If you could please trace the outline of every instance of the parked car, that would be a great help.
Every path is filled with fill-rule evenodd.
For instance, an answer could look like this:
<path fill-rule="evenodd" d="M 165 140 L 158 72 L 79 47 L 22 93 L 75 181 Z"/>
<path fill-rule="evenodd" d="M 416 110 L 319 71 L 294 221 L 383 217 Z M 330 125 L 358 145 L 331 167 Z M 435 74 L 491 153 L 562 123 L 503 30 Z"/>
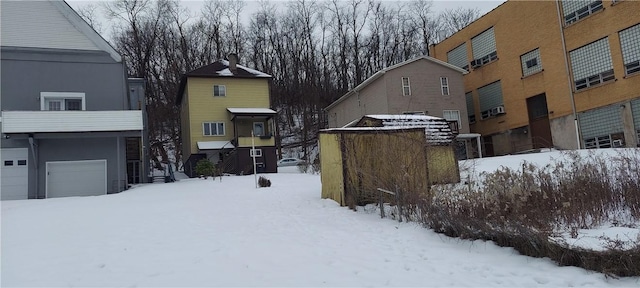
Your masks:
<path fill-rule="evenodd" d="M 303 160 L 296 158 L 282 158 L 284 159 L 279 160 L 277 164 L 278 167 L 291 166 L 303 165 L 307 163 Z"/>

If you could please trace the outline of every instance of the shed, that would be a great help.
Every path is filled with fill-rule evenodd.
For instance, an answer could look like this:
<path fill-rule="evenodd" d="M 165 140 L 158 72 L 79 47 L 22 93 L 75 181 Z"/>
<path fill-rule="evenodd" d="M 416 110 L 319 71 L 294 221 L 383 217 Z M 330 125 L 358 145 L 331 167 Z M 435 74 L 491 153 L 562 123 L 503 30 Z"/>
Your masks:
<path fill-rule="evenodd" d="M 380 188 L 394 191 L 403 190 L 403 202 L 418 198 L 429 192 L 429 177 L 427 161 L 427 140 L 424 127 L 356 127 L 354 128 L 339 128 L 323 130 L 319 132 L 322 191 L 322 198 L 331 198 L 342 205 L 353 208 L 357 205 L 362 205 L 379 201 L 379 194 L 375 189 Z"/>
<path fill-rule="evenodd" d="M 354 127 L 384 127 L 389 128 L 393 127 L 400 128 L 416 127 L 424 129 L 427 143 L 426 155 L 429 174 L 430 183 L 436 184 L 459 183 L 460 179 L 459 167 L 455 151 L 454 140 L 456 137 L 451 128 L 451 122 L 445 119 L 437 117 L 425 115 L 393 115 L 380 114 L 376 115 L 365 115 L 360 120 L 350 123 Z"/>

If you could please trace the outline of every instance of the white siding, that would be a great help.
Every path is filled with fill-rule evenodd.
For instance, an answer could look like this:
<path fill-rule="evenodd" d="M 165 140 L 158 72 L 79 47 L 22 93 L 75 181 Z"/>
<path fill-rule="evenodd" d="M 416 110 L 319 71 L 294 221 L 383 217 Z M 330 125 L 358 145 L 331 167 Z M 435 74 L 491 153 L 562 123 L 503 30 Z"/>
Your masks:
<path fill-rule="evenodd" d="M 26 133 L 49 132 L 91 132 L 114 131 L 141 131 L 143 128 L 142 115 L 142 111 L 134 110 L 129 111 L 2 111 L 2 133 Z"/>
<path fill-rule="evenodd" d="M 26 47 L 35 48 L 77 49 L 84 50 L 102 50 L 97 45 L 75 26 L 69 20 L 55 5 L 49 1 L 0 1 L 1 9 L 1 40 L 2 46 Z M 75 13 L 70 7 L 68 13 Z M 56 4 L 68 5 L 64 3 L 58 3 Z"/>

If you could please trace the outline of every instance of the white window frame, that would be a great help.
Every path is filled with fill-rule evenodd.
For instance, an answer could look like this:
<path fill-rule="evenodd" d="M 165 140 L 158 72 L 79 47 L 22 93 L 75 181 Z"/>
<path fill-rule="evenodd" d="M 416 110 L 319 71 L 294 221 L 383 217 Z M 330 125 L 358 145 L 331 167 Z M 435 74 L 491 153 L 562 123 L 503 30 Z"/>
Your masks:
<path fill-rule="evenodd" d="M 60 111 L 65 111 L 65 100 L 81 100 L 81 110 L 85 112 L 86 108 L 85 93 L 81 92 L 41 92 L 40 97 L 41 111 L 49 111 L 49 102 L 54 102 L 61 101 L 60 107 Z"/>
<path fill-rule="evenodd" d="M 226 97 L 226 85 L 219 85 L 215 84 L 217 85 L 213 85 L 213 96 L 216 97 Z M 216 95 L 216 87 L 218 87 L 218 94 L 220 95 Z M 222 91 L 224 93 L 219 93 Z M 219 89 L 223 88 L 222 89 L 222 90 Z"/>
<path fill-rule="evenodd" d="M 203 134 L 203 136 L 225 136 L 226 132 L 225 122 L 203 122 L 202 128 Z M 211 132 L 214 130 L 210 128 L 214 125 L 217 126 L 219 124 L 220 124 L 222 128 L 222 134 L 218 133 L 219 134 L 215 134 L 207 135 L 205 132 L 205 125 L 209 125 L 209 131 Z M 216 127 L 216 131 L 220 130 Z"/>
<path fill-rule="evenodd" d="M 253 130 L 254 136 L 258 137 L 260 136 L 264 136 L 266 135 L 266 131 L 265 127 L 266 127 L 264 122 L 253 122 Z M 256 131 L 256 126 L 260 126 L 261 125 L 262 127 L 262 132 L 261 134 L 257 134 Z"/>
<path fill-rule="evenodd" d="M 250 152 L 250 157 L 262 157 L 262 149 L 251 149 L 249 150 Z"/>
<path fill-rule="evenodd" d="M 409 77 L 403 77 L 401 78 L 402 90 L 403 96 L 411 96 L 410 80 Z M 406 80 L 406 86 L 405 83 L 405 78 Z"/>
<path fill-rule="evenodd" d="M 441 90 L 442 94 L 443 95 L 447 96 L 451 94 L 450 93 L 448 81 L 448 77 L 440 77 Z"/>

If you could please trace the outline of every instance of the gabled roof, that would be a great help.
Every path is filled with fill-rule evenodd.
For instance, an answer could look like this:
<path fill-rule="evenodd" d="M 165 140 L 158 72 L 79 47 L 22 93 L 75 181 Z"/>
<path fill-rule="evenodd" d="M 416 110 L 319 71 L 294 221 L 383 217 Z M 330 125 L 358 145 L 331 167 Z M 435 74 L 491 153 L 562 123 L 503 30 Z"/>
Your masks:
<path fill-rule="evenodd" d="M 231 71 L 229 67 L 229 62 L 226 60 L 219 60 L 213 63 L 196 69 L 189 72 L 185 73 L 186 76 L 191 77 L 205 77 L 209 78 L 218 77 L 224 77 L 247 78 L 271 78 L 272 76 L 268 74 L 240 65 L 236 65 L 236 71 Z"/>
<path fill-rule="evenodd" d="M 74 49 L 103 51 L 107 53 L 117 62 L 121 62 L 122 58 L 120 54 L 73 9 L 64 0 L 49 0 L 47 1 L 2 1 L 2 38 L 2 46 L 8 46 L 30 48 Z M 49 22 L 40 20 L 43 15 L 47 16 Z M 57 18 L 63 18 L 69 23 L 64 23 Z M 51 23 L 56 23 L 55 27 L 46 26 Z"/>
<path fill-rule="evenodd" d="M 377 72 L 365 80 L 360 84 L 351 90 L 329 105 L 323 109 L 326 111 L 334 107 L 338 104 L 345 100 L 352 95 L 361 90 L 377 79 L 383 76 L 387 72 L 394 69 L 407 65 L 420 60 L 426 60 L 462 73 L 463 75 L 468 73 L 468 71 L 446 62 L 427 56 L 421 56 L 416 58 L 405 61 L 388 67 L 384 69 Z"/>
<path fill-rule="evenodd" d="M 176 99 L 176 105 L 180 105 L 182 100 L 182 96 L 186 87 L 187 77 L 214 78 L 223 77 L 236 78 L 247 78 L 268 79 L 272 77 L 271 75 L 240 65 L 236 64 L 236 69 L 232 71 L 229 66 L 229 62 L 226 60 L 219 60 L 208 65 L 204 66 L 183 74 Z"/>

